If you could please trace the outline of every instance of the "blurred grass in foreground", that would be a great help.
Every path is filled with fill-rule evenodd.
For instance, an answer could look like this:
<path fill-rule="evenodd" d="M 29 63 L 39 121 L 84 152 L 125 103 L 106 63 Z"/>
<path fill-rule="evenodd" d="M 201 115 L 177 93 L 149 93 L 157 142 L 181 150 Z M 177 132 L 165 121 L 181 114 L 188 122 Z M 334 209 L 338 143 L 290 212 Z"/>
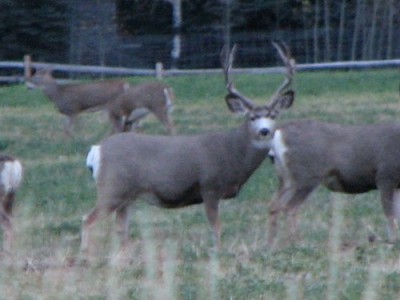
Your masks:
<path fill-rule="evenodd" d="M 245 186 L 238 198 L 221 203 L 222 251 L 217 255 L 210 250 L 210 236 L 202 205 L 176 210 L 164 210 L 139 202 L 132 208 L 130 234 L 134 242 L 126 253 L 118 253 L 111 219 L 105 220 L 98 228 L 98 260 L 89 266 L 79 266 L 74 263 L 79 255 L 80 230 L 81 218 L 95 203 L 94 183 L 84 165 L 86 154 L 90 146 L 109 134 L 111 128 L 104 113 L 82 114 L 73 130 L 73 139 L 65 139 L 62 129 L 63 118 L 44 97 L 40 91 L 28 91 L 22 86 L 0 88 L 0 151 L 19 157 L 25 166 L 25 178 L 18 193 L 14 219 L 16 240 L 14 257 L 3 255 L 0 261 L 0 299 L 129 299 L 400 299 L 400 283 L 399 246 L 368 242 L 369 227 L 382 237 L 386 236 L 384 215 L 376 192 L 354 196 L 332 194 L 321 188 L 301 207 L 299 223 L 302 240 L 294 245 L 282 244 L 271 250 L 266 243 L 267 205 L 276 187 L 276 180 L 272 166 L 267 159 Z M 293 107 L 282 115 L 281 120 L 311 118 L 347 124 L 372 123 L 397 120 L 400 113 L 398 86 L 400 77 L 398 71 L 380 70 L 356 72 L 324 72 L 300 73 L 296 75 L 296 99 Z M 222 76 L 194 76 L 167 78 L 166 81 L 174 87 L 177 98 L 173 117 L 181 134 L 190 134 L 232 127 L 242 122 L 241 117 L 231 116 L 224 103 L 224 86 Z M 236 75 L 233 80 L 239 90 L 259 103 L 267 100 L 282 79 L 280 75 Z M 163 129 L 153 116 L 144 121 L 144 131 L 151 134 L 163 134 Z M 129 78 L 133 83 L 144 79 Z"/>

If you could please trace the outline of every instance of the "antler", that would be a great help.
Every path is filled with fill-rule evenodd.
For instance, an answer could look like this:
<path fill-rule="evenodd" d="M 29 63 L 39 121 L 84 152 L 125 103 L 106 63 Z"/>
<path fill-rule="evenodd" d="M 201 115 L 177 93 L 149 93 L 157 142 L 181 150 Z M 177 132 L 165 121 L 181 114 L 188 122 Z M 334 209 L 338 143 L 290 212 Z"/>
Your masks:
<path fill-rule="evenodd" d="M 225 79 L 225 82 L 228 93 L 226 97 L 230 97 L 237 98 L 241 100 L 243 104 L 249 108 L 253 108 L 254 106 L 253 101 L 249 99 L 241 94 L 236 90 L 230 77 L 230 72 L 232 68 L 235 53 L 237 48 L 236 43 L 232 48 L 230 52 L 226 50 L 226 46 L 224 46 L 221 52 L 221 60 L 223 67 Z"/>
<path fill-rule="evenodd" d="M 285 78 L 283 82 L 277 89 L 274 94 L 271 98 L 269 102 L 268 106 L 273 107 L 277 104 L 277 101 L 282 93 L 292 82 L 293 77 L 295 72 L 296 64 L 295 60 L 291 55 L 290 50 L 286 44 L 287 43 L 281 42 L 281 46 L 276 42 L 272 42 L 273 46 L 277 49 L 279 55 L 284 63 L 285 67 Z"/>

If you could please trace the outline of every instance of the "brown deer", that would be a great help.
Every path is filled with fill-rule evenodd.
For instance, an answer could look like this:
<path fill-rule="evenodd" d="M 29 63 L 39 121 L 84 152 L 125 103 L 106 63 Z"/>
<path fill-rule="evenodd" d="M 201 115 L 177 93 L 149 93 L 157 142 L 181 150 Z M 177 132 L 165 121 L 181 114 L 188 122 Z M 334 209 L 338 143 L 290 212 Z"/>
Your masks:
<path fill-rule="evenodd" d="M 130 130 L 132 123 L 138 123 L 141 118 L 151 112 L 159 119 L 166 128 L 168 133 L 174 133 L 174 129 L 173 124 L 168 114 L 171 110 L 174 96 L 171 88 L 162 83 L 157 82 L 143 83 L 133 86 L 122 80 L 108 80 L 86 83 L 58 84 L 52 75 L 52 70 L 50 68 L 38 70 L 31 79 L 27 81 L 28 88 L 40 88 L 48 98 L 55 106 L 59 112 L 67 117 L 67 121 L 64 127 L 64 132 L 71 137 L 71 128 L 76 117 L 82 112 L 92 112 L 100 110 L 107 110 L 111 122 L 113 127 L 113 133 Z"/>
<path fill-rule="evenodd" d="M 3 249 L 7 251 L 11 251 L 13 237 L 12 230 L 12 224 L 11 220 L 12 214 L 12 210 L 16 192 L 19 186 L 22 179 L 22 166 L 19 160 L 5 155 L 0 155 L 0 199 L 1 203 L 0 208 L 0 223 L 3 229 Z"/>
<path fill-rule="evenodd" d="M 170 116 L 173 106 L 173 102 L 175 98 L 172 88 L 161 82 L 156 81 L 152 82 L 144 82 L 131 87 L 117 97 L 114 101 L 110 102 L 107 108 L 111 122 L 113 125 L 113 133 L 122 132 L 131 130 L 132 124 L 138 124 L 142 118 L 146 116 L 150 112 L 155 115 L 158 120 L 163 124 L 167 133 L 171 135 L 175 133 L 174 125 Z"/>
<path fill-rule="evenodd" d="M 88 83 L 58 84 L 52 75 L 52 70 L 48 68 L 37 71 L 31 79 L 27 83 L 28 88 L 40 88 L 48 98 L 55 106 L 59 112 L 67 117 L 67 121 L 64 127 L 64 131 L 69 137 L 71 134 L 71 127 L 77 115 L 85 111 L 94 111 L 103 109 L 107 103 L 115 99 L 119 95 L 129 88 L 129 84 L 121 80 L 107 80 Z"/>
<path fill-rule="evenodd" d="M 297 120 L 278 126 L 274 134 L 269 155 L 273 158 L 279 181 L 279 187 L 273 197 L 269 207 L 269 243 L 273 243 L 276 237 L 278 215 L 283 211 L 289 222 L 290 235 L 291 239 L 296 238 L 298 209 L 316 187 L 322 184 L 332 191 L 353 194 L 364 193 L 375 189 L 379 190 L 384 213 L 388 221 L 388 232 L 389 242 L 393 242 L 398 239 L 398 227 L 397 220 L 399 216 L 395 206 L 396 194 L 400 186 L 400 124 L 380 124 L 349 126 L 321 122 L 310 120 Z"/>
<path fill-rule="evenodd" d="M 140 196 L 147 195 L 149 203 L 165 208 L 178 208 L 196 204 L 204 203 L 206 216 L 212 229 L 215 247 L 219 248 L 220 232 L 218 210 L 219 200 L 235 197 L 243 185 L 266 157 L 269 149 L 276 118 L 281 111 L 290 107 L 294 99 L 294 91 L 286 91 L 292 80 L 294 63 L 286 49 L 274 44 L 286 66 L 286 74 L 285 79 L 268 104 L 257 106 L 249 99 L 241 95 L 234 87 L 229 75 L 232 65 L 234 50 L 224 60 L 224 71 L 227 90 L 226 101 L 231 113 L 245 113 L 245 122 L 237 128 L 191 136 L 150 136 L 132 133 L 122 133 L 108 137 L 99 144 L 92 146 L 87 158 L 87 165 L 91 170 L 96 183 L 97 193 L 97 204 L 83 219 L 81 249 L 85 253 L 90 245 L 89 236 L 90 228 L 102 212 L 108 214 L 116 212 L 117 231 L 122 246 L 128 242 L 128 206 Z"/>

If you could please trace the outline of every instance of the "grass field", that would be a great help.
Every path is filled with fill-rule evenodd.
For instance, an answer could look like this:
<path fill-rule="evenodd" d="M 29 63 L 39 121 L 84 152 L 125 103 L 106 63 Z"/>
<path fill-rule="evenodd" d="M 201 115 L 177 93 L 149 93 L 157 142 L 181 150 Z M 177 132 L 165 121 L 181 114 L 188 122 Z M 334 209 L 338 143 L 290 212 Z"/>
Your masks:
<path fill-rule="evenodd" d="M 66 139 L 62 130 L 63 118 L 44 97 L 40 91 L 27 91 L 24 86 L 0 87 L 0 151 L 20 158 L 25 168 L 23 184 L 17 195 L 14 219 L 16 236 L 14 256 L 3 254 L 0 259 L 0 299 L 300 299 L 400 299 L 400 267 L 399 246 L 368 242 L 369 227 L 382 237 L 386 237 L 385 222 L 377 192 L 354 196 L 330 193 L 320 187 L 300 209 L 300 225 L 301 241 L 294 244 L 281 243 L 271 250 L 266 243 L 268 214 L 266 209 L 277 184 L 272 165 L 268 160 L 255 172 L 237 198 L 221 203 L 222 247 L 218 255 L 211 250 L 210 231 L 205 218 L 202 205 L 176 210 L 163 210 L 140 202 L 132 209 L 130 236 L 135 241 L 126 253 L 118 253 L 111 220 L 100 223 L 97 244 L 97 259 L 89 265 L 75 264 L 79 257 L 81 217 L 92 208 L 95 202 L 94 184 L 84 164 L 89 147 L 110 133 L 110 126 L 104 113 L 83 114 L 73 129 L 73 139 Z M 397 120 L 400 115 L 399 71 L 380 70 L 357 72 L 330 72 L 300 73 L 296 75 L 297 98 L 293 107 L 281 115 L 280 121 L 304 118 L 310 118 L 347 124 L 373 123 Z M 225 105 L 222 76 L 189 76 L 165 79 L 174 87 L 177 98 L 173 117 L 179 133 L 190 134 L 233 127 L 243 120 L 231 115 Z M 277 75 L 236 75 L 234 81 L 239 90 L 260 103 L 264 102 L 283 78 Z M 144 131 L 153 134 L 164 133 L 162 127 L 152 116 L 144 122 Z M 136 82 L 144 79 L 129 79 Z"/>

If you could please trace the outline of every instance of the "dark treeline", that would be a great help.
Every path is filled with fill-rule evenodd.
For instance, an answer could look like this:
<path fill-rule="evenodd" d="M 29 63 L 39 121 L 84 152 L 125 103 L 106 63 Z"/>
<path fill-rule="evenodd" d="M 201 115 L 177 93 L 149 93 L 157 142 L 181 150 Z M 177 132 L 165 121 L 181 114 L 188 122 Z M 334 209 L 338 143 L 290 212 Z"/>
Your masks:
<path fill-rule="evenodd" d="M 8 60 L 21 59 L 23 55 L 29 53 L 40 59 L 52 60 L 56 60 L 65 55 L 65 52 L 68 47 L 69 38 L 68 17 L 69 19 L 68 6 L 64 1 L 55 0 L 39 0 L 35 1 L 25 0 L 1 0 L 0 9 L 0 60 Z"/>
<path fill-rule="evenodd" d="M 245 59 L 239 62 L 246 66 L 256 66 L 268 61 L 270 50 L 259 50 L 270 47 L 266 44 L 273 38 L 283 39 L 289 43 L 301 62 L 311 62 L 370 59 L 388 59 L 400 56 L 400 1 L 392 0 L 118 0 L 35 0 L 2 0 L 0 6 L 0 60 L 18 60 L 27 53 L 32 54 L 35 60 L 54 62 L 100 64 L 145 67 L 151 66 L 157 61 L 162 61 L 168 66 L 183 67 L 216 67 L 218 63 L 218 52 L 226 41 L 240 43 Z"/>

